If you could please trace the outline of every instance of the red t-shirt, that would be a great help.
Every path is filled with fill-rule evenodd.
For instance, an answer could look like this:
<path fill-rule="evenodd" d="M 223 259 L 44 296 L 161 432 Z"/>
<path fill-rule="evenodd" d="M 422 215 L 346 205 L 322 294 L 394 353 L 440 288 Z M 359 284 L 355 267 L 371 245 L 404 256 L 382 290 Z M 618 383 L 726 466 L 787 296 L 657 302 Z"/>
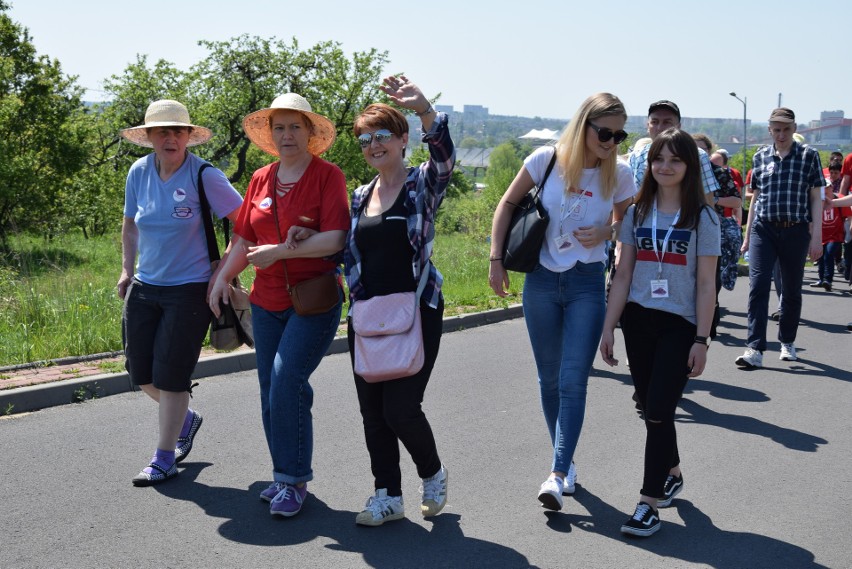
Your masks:
<path fill-rule="evenodd" d="M 824 245 L 831 242 L 838 242 L 843 243 L 845 239 L 844 219 L 848 217 L 852 217 L 852 208 L 848 207 L 831 207 L 823 210 L 822 243 Z"/>
<path fill-rule="evenodd" d="M 730 173 L 732 179 L 739 190 L 742 190 L 743 186 L 743 181 L 741 173 L 737 169 L 729 168 Z"/>
<path fill-rule="evenodd" d="M 299 181 L 282 197 L 276 196 L 275 185 L 280 162 L 275 162 L 256 171 L 252 177 L 234 229 L 235 233 L 246 240 L 258 245 L 279 243 L 285 240 L 289 228 L 294 225 L 311 228 L 320 232 L 335 230 L 348 231 L 350 223 L 347 192 L 344 175 L 337 166 L 315 156 Z M 292 302 L 287 292 L 283 265 L 280 261 L 265 269 L 257 269 L 250 296 L 250 301 L 270 311 L 282 311 L 292 306 Z M 337 263 L 321 258 L 294 258 L 286 260 L 290 286 L 303 281 L 334 270 Z M 273 199 L 277 199 L 280 235 L 273 216 Z"/>

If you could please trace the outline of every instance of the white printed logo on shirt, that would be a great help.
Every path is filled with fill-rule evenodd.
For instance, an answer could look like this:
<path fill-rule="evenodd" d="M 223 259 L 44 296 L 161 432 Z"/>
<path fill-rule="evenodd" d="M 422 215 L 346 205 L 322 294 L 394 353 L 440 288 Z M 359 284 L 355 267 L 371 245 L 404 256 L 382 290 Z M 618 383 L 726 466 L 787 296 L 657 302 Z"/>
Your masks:
<path fill-rule="evenodd" d="M 261 201 L 258 206 L 261 209 L 268 209 L 272 204 L 272 199 L 269 197 L 267 197 Z"/>
<path fill-rule="evenodd" d="M 186 192 L 183 188 L 179 188 L 174 191 L 173 196 L 174 201 L 179 202 L 183 202 L 186 198 Z"/>

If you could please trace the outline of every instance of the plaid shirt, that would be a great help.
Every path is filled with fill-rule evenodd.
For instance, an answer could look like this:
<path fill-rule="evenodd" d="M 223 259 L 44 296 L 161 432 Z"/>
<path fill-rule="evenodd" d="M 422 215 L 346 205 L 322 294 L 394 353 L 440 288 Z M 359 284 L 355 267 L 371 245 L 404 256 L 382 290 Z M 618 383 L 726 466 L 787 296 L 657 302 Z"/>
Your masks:
<path fill-rule="evenodd" d="M 774 144 L 762 148 L 754 155 L 753 162 L 752 188 L 757 191 L 755 215 L 757 219 L 776 222 L 812 222 L 810 207 L 810 188 L 825 186 L 818 151 L 808 146 L 793 142 L 791 149 L 783 159 L 776 155 Z"/>
<path fill-rule="evenodd" d="M 434 219 L 448 186 L 455 163 L 455 151 L 447 125 L 449 117 L 443 113 L 438 113 L 430 131 L 422 135 L 422 141 L 428 144 L 431 159 L 415 167 L 411 167 L 403 188 L 406 193 L 404 205 L 408 212 L 407 219 L 408 237 L 414 251 L 412 261 L 412 275 L 415 282 L 419 282 L 421 272 L 431 258 L 435 238 Z M 361 256 L 356 246 L 355 235 L 359 217 L 365 205 L 364 199 L 369 195 L 377 181 L 378 176 L 373 181 L 356 189 L 353 193 L 351 204 L 351 224 L 344 250 L 344 272 L 349 289 L 350 303 L 365 299 L 366 292 L 361 282 Z M 437 308 L 443 277 L 434 265 L 429 264 L 430 274 L 422 296 L 430 307 Z"/>
<path fill-rule="evenodd" d="M 629 160 L 630 165 L 633 171 L 634 179 L 637 189 L 641 191 L 641 185 L 647 170 L 647 160 L 648 154 L 651 144 L 646 144 L 638 154 L 631 154 Z M 714 174 L 712 165 L 706 153 L 702 148 L 698 149 L 702 173 L 702 179 L 705 193 L 713 192 L 719 189 L 719 185 Z"/>

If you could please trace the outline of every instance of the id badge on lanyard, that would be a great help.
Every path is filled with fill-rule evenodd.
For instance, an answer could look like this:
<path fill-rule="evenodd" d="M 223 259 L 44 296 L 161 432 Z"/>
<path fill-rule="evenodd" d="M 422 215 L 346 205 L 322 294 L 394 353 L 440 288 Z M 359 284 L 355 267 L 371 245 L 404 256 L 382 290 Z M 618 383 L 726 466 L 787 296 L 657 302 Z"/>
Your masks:
<path fill-rule="evenodd" d="M 657 278 L 650 281 L 651 293 L 652 298 L 669 298 L 669 289 L 668 280 L 662 278 L 662 272 L 663 262 L 667 249 L 667 245 L 673 230 L 679 219 L 680 213 L 680 208 L 676 213 L 674 218 L 668 228 L 662 244 L 661 251 L 657 251 L 657 204 L 655 199 L 653 208 L 652 225 L 652 245 L 658 264 Z"/>

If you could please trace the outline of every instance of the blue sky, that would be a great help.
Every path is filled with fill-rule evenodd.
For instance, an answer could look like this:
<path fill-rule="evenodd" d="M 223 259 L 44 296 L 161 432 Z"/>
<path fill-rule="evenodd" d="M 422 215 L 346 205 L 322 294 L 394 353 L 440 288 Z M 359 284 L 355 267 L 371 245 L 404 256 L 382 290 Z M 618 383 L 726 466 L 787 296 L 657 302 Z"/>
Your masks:
<path fill-rule="evenodd" d="M 431 97 L 441 91 L 441 104 L 481 104 L 495 114 L 569 118 L 583 99 L 594 92 L 609 91 L 621 97 L 632 116 L 646 114 L 649 102 L 666 97 L 678 103 L 684 116 L 741 118 L 743 105 L 728 94 L 732 91 L 748 98 L 748 119 L 763 123 L 782 94 L 782 105 L 793 108 L 800 123 L 819 118 L 820 111 L 842 109 L 851 117 L 852 74 L 844 73 L 843 23 L 852 20 L 852 3 L 838 2 L 827 12 L 801 2 L 758 3 L 751 0 L 719 0 L 701 3 L 687 0 L 585 2 L 549 1 L 528 2 L 444 0 L 362 3 L 344 0 L 268 2 L 257 0 L 154 0 L 129 2 L 125 0 L 12 0 L 11 17 L 28 28 L 39 53 L 59 59 L 66 74 L 77 75 L 79 84 L 92 90 L 87 98 L 98 100 L 102 79 L 120 72 L 140 54 L 148 54 L 150 62 L 163 58 L 185 70 L 206 55 L 197 40 L 225 40 L 243 34 L 287 40 L 295 36 L 304 48 L 326 40 L 338 41 L 347 53 L 375 48 L 390 52 L 389 72 L 403 71 Z"/>

